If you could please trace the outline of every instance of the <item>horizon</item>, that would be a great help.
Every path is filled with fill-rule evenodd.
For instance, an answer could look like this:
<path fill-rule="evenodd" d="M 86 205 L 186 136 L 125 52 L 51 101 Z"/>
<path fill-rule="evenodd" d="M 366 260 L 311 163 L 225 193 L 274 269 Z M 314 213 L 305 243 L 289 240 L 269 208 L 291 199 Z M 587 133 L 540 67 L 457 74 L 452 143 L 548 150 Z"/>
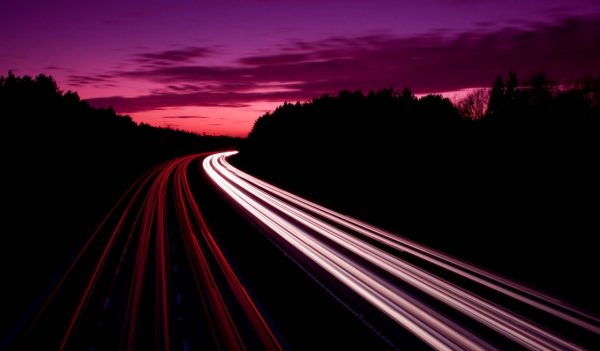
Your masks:
<path fill-rule="evenodd" d="M 0 0 L 0 104 L 6 133 L 3 225 L 0 265 L 4 297 L 0 303 L 0 350 L 288 350 L 387 350 L 408 349 L 461 350 L 518 349 L 583 350 L 600 346 L 600 287 L 593 277 L 599 276 L 600 186 L 600 70 L 600 0 L 421 0 L 324 0 L 315 5 L 297 0 L 107 0 L 100 2 L 65 0 Z"/>
<path fill-rule="evenodd" d="M 0 71 L 33 76 L 41 73 L 53 76 L 61 89 L 75 91 L 95 107 L 113 107 L 117 113 L 131 116 L 137 122 L 212 135 L 247 136 L 257 118 L 285 102 L 307 101 L 325 94 L 336 94 L 341 90 L 360 90 L 364 92 L 390 87 L 397 89 L 409 88 L 418 96 L 433 93 L 448 97 L 479 87 L 490 87 L 495 77 L 514 69 L 522 79 L 543 70 L 548 77 L 562 81 L 600 74 L 599 60 L 600 3 L 586 0 L 521 1 L 517 5 L 499 1 L 437 0 L 406 4 L 383 0 L 366 3 L 355 1 L 328 1 L 316 6 L 297 1 L 230 1 L 226 3 L 157 0 L 147 4 L 134 0 L 123 3 L 112 1 L 94 5 L 62 0 L 51 3 L 31 0 L 12 4 L 0 4 L 6 19 L 0 26 L 0 33 L 6 41 L 0 54 Z"/>

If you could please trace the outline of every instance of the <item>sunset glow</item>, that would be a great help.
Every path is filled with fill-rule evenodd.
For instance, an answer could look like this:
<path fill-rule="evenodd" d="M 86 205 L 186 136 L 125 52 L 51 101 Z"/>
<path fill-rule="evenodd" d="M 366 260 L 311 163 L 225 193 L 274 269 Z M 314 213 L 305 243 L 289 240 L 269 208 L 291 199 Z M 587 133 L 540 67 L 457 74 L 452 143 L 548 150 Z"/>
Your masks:
<path fill-rule="evenodd" d="M 582 0 L 522 1 L 518 2 L 430 0 L 410 3 L 390 1 L 327 1 L 314 5 L 298 1 L 256 1 L 198 2 L 185 0 L 171 1 L 106 1 L 96 5 L 68 0 L 51 2 L 28 0 L 0 4 L 4 19 L 1 24 L 0 72 L 12 70 L 17 74 L 51 74 L 63 89 L 76 91 L 95 106 L 106 107 L 113 106 L 118 113 L 129 114 L 137 121 L 211 134 L 246 135 L 257 117 L 286 101 L 305 101 L 325 93 L 334 94 L 343 89 L 411 88 L 416 94 L 445 92 L 490 85 L 495 76 L 511 68 L 526 76 L 540 70 L 557 79 L 575 79 L 598 74 L 600 17 L 600 3 Z"/>

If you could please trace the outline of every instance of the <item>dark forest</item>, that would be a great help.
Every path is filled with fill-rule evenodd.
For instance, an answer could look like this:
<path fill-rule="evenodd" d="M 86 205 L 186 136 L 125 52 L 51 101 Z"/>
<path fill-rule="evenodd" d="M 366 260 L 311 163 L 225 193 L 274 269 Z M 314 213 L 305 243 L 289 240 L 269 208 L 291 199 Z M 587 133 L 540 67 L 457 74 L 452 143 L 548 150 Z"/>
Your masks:
<path fill-rule="evenodd" d="M 338 96 L 324 96 L 305 103 L 286 103 L 258 119 L 236 159 L 237 165 L 258 176 L 331 207 L 490 268 L 509 276 L 534 283 L 552 292 L 572 298 L 574 302 L 598 309 L 596 296 L 600 291 L 586 288 L 582 277 L 593 275 L 600 262 L 596 253 L 600 227 L 597 222 L 600 172 L 596 164 L 600 154 L 600 79 L 588 79 L 561 86 L 540 74 L 521 82 L 512 71 L 505 77 L 498 77 L 490 89 L 475 90 L 455 105 L 448 99 L 434 94 L 416 98 L 408 88 L 399 92 L 389 89 L 369 93 L 341 91 Z M 562 266 L 581 270 L 576 275 Z"/>

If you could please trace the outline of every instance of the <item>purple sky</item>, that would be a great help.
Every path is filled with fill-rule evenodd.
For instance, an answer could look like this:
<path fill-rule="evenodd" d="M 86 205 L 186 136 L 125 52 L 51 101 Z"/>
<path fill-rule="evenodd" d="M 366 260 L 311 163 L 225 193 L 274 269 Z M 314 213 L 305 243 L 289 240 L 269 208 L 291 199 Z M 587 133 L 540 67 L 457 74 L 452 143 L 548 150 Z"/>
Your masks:
<path fill-rule="evenodd" d="M 415 93 L 448 92 L 490 85 L 496 76 L 514 68 L 522 77 L 543 69 L 552 79 L 568 79 L 600 74 L 600 0 L 501 0 L 342 1 L 202 0 L 1 0 L 0 5 L 0 75 L 11 69 L 17 74 L 52 74 L 64 90 L 74 90 L 97 106 L 114 106 L 117 111 L 154 125 L 170 126 L 211 134 L 246 135 L 257 117 L 284 101 L 304 100 L 343 89 L 411 88 Z"/>

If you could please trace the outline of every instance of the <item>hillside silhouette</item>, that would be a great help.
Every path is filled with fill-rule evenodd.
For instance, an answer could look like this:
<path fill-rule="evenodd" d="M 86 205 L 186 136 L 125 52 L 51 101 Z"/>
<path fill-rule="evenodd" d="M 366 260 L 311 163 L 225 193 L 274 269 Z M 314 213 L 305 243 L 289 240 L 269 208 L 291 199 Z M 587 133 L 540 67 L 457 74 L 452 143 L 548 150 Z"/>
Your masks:
<path fill-rule="evenodd" d="M 0 77 L 0 114 L 2 118 L 2 161 L 3 165 L 2 216 L 3 229 L 0 240 L 0 272 L 3 277 L 3 297 L 0 306 L 3 316 L 0 323 L 0 341 L 7 331 L 35 300 L 78 251 L 80 247 L 118 198 L 137 177 L 154 165 L 182 154 L 236 147 L 240 139 L 224 137 L 202 136 L 186 132 L 137 124 L 129 117 L 116 114 L 112 109 L 95 109 L 73 92 L 61 92 L 53 78 L 45 75 L 19 77 L 9 72 L 7 76 Z"/>
<path fill-rule="evenodd" d="M 600 174 L 597 165 L 600 155 L 600 78 L 558 85 L 540 73 L 521 83 L 513 71 L 506 78 L 498 77 L 491 88 L 474 91 L 456 104 L 441 96 L 431 95 L 417 98 L 407 89 L 400 92 L 388 89 L 368 93 L 341 91 L 338 96 L 326 95 L 304 103 L 286 103 L 257 120 L 234 163 L 253 174 L 326 205 L 466 259 L 571 299 L 575 303 L 599 311 L 596 296 L 600 295 L 600 289 L 589 285 L 589 278 L 596 275 L 600 264 L 596 244 L 600 230 L 598 215 L 600 211 Z"/>

